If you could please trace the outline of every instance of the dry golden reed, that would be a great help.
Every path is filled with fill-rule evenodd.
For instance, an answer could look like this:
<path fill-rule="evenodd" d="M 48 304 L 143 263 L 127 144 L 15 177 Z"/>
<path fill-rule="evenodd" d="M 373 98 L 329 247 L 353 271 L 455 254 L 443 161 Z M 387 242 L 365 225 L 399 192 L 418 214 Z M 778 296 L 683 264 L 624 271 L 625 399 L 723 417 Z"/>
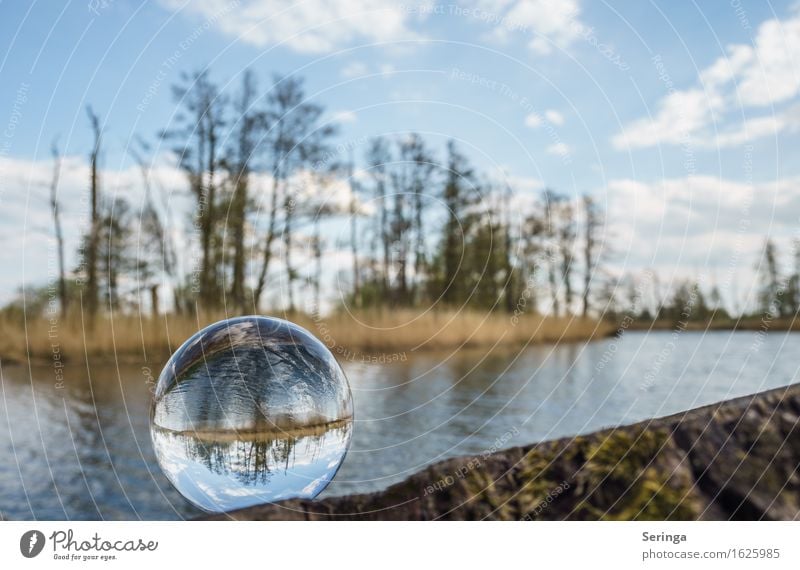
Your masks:
<path fill-rule="evenodd" d="M 613 328 L 610 324 L 588 319 L 547 317 L 536 315 L 521 315 L 517 319 L 505 313 L 452 312 L 432 311 L 420 313 L 408 310 L 342 313 L 317 318 L 304 314 L 294 314 L 289 319 L 306 328 L 336 353 L 359 352 L 378 354 L 473 347 L 520 346 L 530 343 L 551 343 L 581 341 L 610 334 Z M 208 324 L 233 315 L 216 314 L 199 316 L 164 315 L 158 318 L 125 315 L 99 318 L 91 325 L 79 316 L 51 322 L 46 319 L 32 319 L 25 322 L 14 319 L 0 319 L 0 355 L 5 361 L 77 360 L 130 362 L 165 359 L 190 336 Z"/>

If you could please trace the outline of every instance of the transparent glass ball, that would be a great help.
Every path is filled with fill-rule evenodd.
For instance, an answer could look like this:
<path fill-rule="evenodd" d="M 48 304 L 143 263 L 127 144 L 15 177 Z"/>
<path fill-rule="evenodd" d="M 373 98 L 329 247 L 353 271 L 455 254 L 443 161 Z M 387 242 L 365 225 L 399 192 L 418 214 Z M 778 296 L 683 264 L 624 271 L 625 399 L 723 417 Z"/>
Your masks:
<path fill-rule="evenodd" d="M 169 480 L 184 497 L 196 506 L 208 512 L 222 512 L 259 504 L 294 498 L 313 498 L 329 484 L 345 457 L 352 434 L 353 407 L 349 385 L 341 368 L 329 350 L 306 330 L 285 320 L 256 316 L 248 316 L 221 321 L 205 328 L 186 341 L 170 358 L 158 379 L 151 407 L 150 430 L 158 463 Z"/>

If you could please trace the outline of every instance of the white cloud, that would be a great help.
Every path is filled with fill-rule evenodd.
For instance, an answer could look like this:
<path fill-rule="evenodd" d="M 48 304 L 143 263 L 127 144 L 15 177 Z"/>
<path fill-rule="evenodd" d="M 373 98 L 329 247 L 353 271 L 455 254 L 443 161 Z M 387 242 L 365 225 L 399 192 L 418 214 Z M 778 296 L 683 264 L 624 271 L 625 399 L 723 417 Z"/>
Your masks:
<path fill-rule="evenodd" d="M 550 109 L 544 112 L 544 117 L 550 124 L 558 126 L 563 125 L 565 120 L 562 114 L 558 110 Z M 543 123 L 543 117 L 539 113 L 533 112 L 526 116 L 524 120 L 525 127 L 533 128 L 539 128 Z"/>
<path fill-rule="evenodd" d="M 783 130 L 789 124 L 786 120 L 786 118 L 779 115 L 767 115 L 761 117 L 745 120 L 741 125 L 734 129 L 725 131 L 716 135 L 715 140 L 716 144 L 720 147 L 726 147 L 740 145 L 756 139 L 764 137 L 775 136 Z"/>
<path fill-rule="evenodd" d="M 764 106 L 787 100 L 796 96 L 800 93 L 800 26 L 800 14 L 795 13 L 795 17 L 782 21 L 775 19 L 764 22 L 759 28 L 755 43 L 755 48 L 748 46 L 733 46 L 747 54 L 739 56 L 751 65 L 743 65 L 737 77 L 739 93 L 744 104 Z"/>
<path fill-rule="evenodd" d="M 703 274 L 716 280 L 726 298 L 731 299 L 745 292 L 751 279 L 766 236 L 776 239 L 782 252 L 788 256 L 791 241 L 796 231 L 796 212 L 800 211 L 800 177 L 786 178 L 752 185 L 712 176 L 693 176 L 650 181 L 615 179 L 608 182 L 605 204 L 611 232 L 614 236 L 615 268 L 621 272 L 648 267 L 657 268 L 662 285 L 668 287 L 671 279 L 695 278 Z"/>
<path fill-rule="evenodd" d="M 662 143 L 675 144 L 686 144 L 692 134 L 709 125 L 712 121 L 712 107 L 721 105 L 721 99 L 711 97 L 701 89 L 692 89 L 683 91 L 673 91 L 659 102 L 655 116 L 639 119 L 626 126 L 622 132 L 612 137 L 612 143 L 615 148 L 642 148 Z"/>
<path fill-rule="evenodd" d="M 788 19 L 769 19 L 760 25 L 752 45 L 736 44 L 727 47 L 725 56 L 719 58 L 699 73 L 696 85 L 680 90 L 674 88 L 661 61 L 656 64 L 656 70 L 670 89 L 669 93 L 658 102 L 655 115 L 635 120 L 624 127 L 620 133 L 612 137 L 612 143 L 617 149 L 650 147 L 660 144 L 692 144 L 712 148 L 730 146 L 763 137 L 774 136 L 783 131 L 797 130 L 797 113 L 795 109 L 773 111 L 772 107 L 796 99 L 800 93 L 800 14 L 796 9 Z M 751 115 L 738 124 L 730 118 L 737 115 Z M 771 115 L 759 114 L 759 108 L 770 107 Z"/>
<path fill-rule="evenodd" d="M 513 2 L 509 0 L 495 1 L 478 1 L 474 3 L 477 7 L 476 16 L 495 28 L 488 36 L 494 39 L 507 43 L 514 34 L 522 34 L 531 38 L 527 45 L 537 54 L 549 54 L 554 46 L 563 49 L 567 48 L 580 34 L 584 27 L 578 18 L 580 14 L 580 6 L 577 0 L 520 0 Z"/>
<path fill-rule="evenodd" d="M 343 68 L 341 72 L 341 75 L 346 78 L 353 78 L 363 76 L 368 73 L 368 69 L 367 65 L 362 62 L 356 61 L 350 63 Z"/>
<path fill-rule="evenodd" d="M 509 175 L 505 177 L 505 180 L 515 193 L 530 193 L 537 192 L 543 189 L 545 186 L 542 180 L 534 177 L 518 176 Z"/>
<path fill-rule="evenodd" d="M 509 173 L 511 169 L 504 165 L 489 170 L 490 179 L 495 180 L 504 193 L 506 187 L 510 188 L 515 194 L 536 192 L 543 189 L 545 185 L 541 179 L 531 176 L 514 175 Z"/>
<path fill-rule="evenodd" d="M 390 63 L 384 63 L 377 66 L 377 68 L 372 69 L 366 64 L 362 62 L 352 62 L 342 69 L 341 74 L 343 77 L 350 78 L 358 78 L 373 74 L 378 74 L 389 79 L 396 70 L 395 66 Z"/>
<path fill-rule="evenodd" d="M 796 213 L 800 205 L 800 178 L 787 178 L 753 185 L 712 176 L 692 176 L 645 182 L 629 179 L 615 179 L 608 182 L 609 217 L 617 228 L 628 228 L 620 233 L 634 235 L 634 249 L 639 248 L 642 255 L 651 256 L 660 246 L 659 241 L 668 237 L 677 242 L 683 240 L 685 246 L 695 254 L 706 256 L 709 250 L 698 250 L 694 241 L 695 236 L 720 234 L 720 244 L 728 239 L 724 236 L 743 235 L 748 242 L 760 242 L 766 234 L 790 232 L 795 224 Z"/>
<path fill-rule="evenodd" d="M 340 123 L 345 124 L 349 123 L 353 123 L 357 121 L 357 116 L 355 112 L 348 110 L 343 110 L 332 113 L 331 118 L 332 122 Z"/>
<path fill-rule="evenodd" d="M 564 119 L 563 115 L 559 112 L 555 110 L 550 109 L 545 112 L 545 118 L 551 123 L 555 125 L 559 126 L 564 124 Z"/>
<path fill-rule="evenodd" d="M 542 125 L 542 119 L 540 115 L 536 113 L 531 113 L 525 117 L 524 122 L 525 126 L 532 128 L 536 128 Z"/>
<path fill-rule="evenodd" d="M 556 155 L 561 157 L 565 157 L 569 155 L 572 151 L 571 147 L 567 144 L 563 142 L 560 142 L 549 145 L 545 150 L 550 154 Z"/>
<path fill-rule="evenodd" d="M 237 3 L 226 0 L 161 0 L 162 5 L 169 9 L 195 15 L 215 26 L 223 33 L 255 46 L 264 47 L 281 43 L 298 52 L 307 53 L 325 53 L 357 41 L 392 41 L 416 36 L 406 27 L 410 13 L 394 0 L 375 0 L 367 4 L 353 0 L 306 0 L 300 3 L 289 0 L 241 0 Z"/>
<path fill-rule="evenodd" d="M 359 41 L 387 41 L 415 39 L 421 36 L 411 28 L 429 19 L 434 7 L 431 3 L 408 6 L 395 0 L 375 0 L 367 4 L 353 0 L 306 0 L 302 2 L 291 0 L 160 0 L 161 5 L 170 10 L 202 20 L 199 26 L 216 28 L 222 33 L 257 47 L 264 47 L 280 44 L 300 53 L 327 53 Z M 554 48 L 567 49 L 587 28 L 580 20 L 580 0 L 466 0 L 460 7 L 462 16 L 492 29 L 486 36 L 505 43 L 513 37 L 527 37 L 530 49 L 539 54 L 549 54 Z"/>

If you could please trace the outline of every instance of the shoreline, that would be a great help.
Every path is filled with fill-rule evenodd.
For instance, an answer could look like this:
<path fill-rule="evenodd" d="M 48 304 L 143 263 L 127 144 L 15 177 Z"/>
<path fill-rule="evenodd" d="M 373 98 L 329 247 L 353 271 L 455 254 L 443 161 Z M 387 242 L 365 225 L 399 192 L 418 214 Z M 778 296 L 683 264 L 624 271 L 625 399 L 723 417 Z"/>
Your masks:
<path fill-rule="evenodd" d="M 317 500 L 293 499 L 200 518 L 208 520 L 680 520 L 800 520 L 800 486 L 795 473 L 800 460 L 800 383 L 778 388 L 643 422 L 476 456 L 459 457 L 435 463 L 383 491 Z"/>
<path fill-rule="evenodd" d="M 667 331 L 684 330 L 694 332 L 721 331 L 768 332 L 800 332 L 800 319 L 781 319 L 767 320 L 760 318 L 737 319 L 703 322 L 689 322 L 683 323 L 665 320 L 655 321 L 650 320 L 642 321 L 634 321 L 627 326 L 627 330 L 644 331 Z"/>
<path fill-rule="evenodd" d="M 242 441 L 251 442 L 263 442 L 276 440 L 297 439 L 305 437 L 322 436 L 333 430 L 352 427 L 352 416 L 335 420 L 298 426 L 281 428 L 277 425 L 266 426 L 261 428 L 252 428 L 217 430 L 198 429 L 194 430 L 175 430 L 153 424 L 156 430 L 168 436 L 184 437 L 208 443 L 229 443 Z"/>

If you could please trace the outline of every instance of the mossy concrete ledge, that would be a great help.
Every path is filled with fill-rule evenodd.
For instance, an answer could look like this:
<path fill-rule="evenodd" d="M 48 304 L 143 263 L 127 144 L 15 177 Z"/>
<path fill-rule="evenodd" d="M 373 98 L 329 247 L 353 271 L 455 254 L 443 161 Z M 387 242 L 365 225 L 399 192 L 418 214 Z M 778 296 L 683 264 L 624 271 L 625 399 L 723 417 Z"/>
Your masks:
<path fill-rule="evenodd" d="M 589 434 L 478 456 L 450 459 L 433 465 L 382 492 L 316 500 L 294 500 L 252 507 L 207 518 L 221 520 L 320 520 L 353 519 L 396 520 L 462 519 L 539 520 L 728 520 L 800 520 L 800 383 L 666 417 Z"/>

